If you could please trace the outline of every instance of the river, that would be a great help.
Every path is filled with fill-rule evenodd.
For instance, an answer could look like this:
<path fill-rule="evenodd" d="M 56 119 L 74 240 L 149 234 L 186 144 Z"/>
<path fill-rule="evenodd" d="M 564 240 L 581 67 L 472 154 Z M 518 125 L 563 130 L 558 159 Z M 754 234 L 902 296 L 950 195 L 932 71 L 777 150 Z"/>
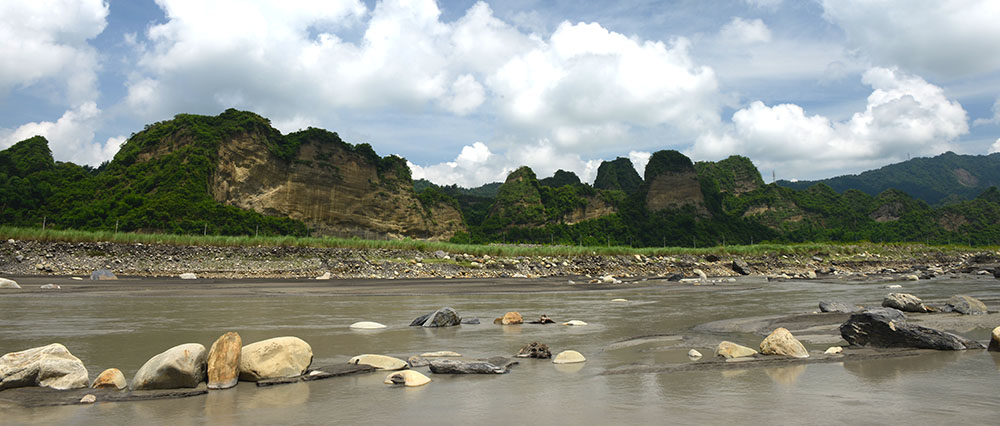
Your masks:
<path fill-rule="evenodd" d="M 765 282 L 753 279 L 719 286 L 696 286 L 649 282 L 582 290 L 541 283 L 528 284 L 531 292 L 499 284 L 495 293 L 486 285 L 465 291 L 462 281 L 440 282 L 438 287 L 398 282 L 367 290 L 336 291 L 338 283 L 214 281 L 195 291 L 199 284 L 171 282 L 163 286 L 140 278 L 95 286 L 89 282 L 60 280 L 63 290 L 0 293 L 0 354 L 60 342 L 85 363 L 92 378 L 109 366 L 121 369 L 129 379 L 149 357 L 180 343 L 197 342 L 207 347 L 225 331 L 239 331 L 245 343 L 285 335 L 298 336 L 312 345 L 315 366 L 335 364 L 362 353 L 379 353 L 403 358 L 428 351 L 454 350 L 470 358 L 510 355 L 533 340 L 548 344 L 554 352 L 571 348 L 587 356 L 585 364 L 555 365 L 545 360 L 523 360 L 506 375 L 485 376 L 429 375 L 434 381 L 416 389 L 384 385 L 385 372 L 263 388 L 245 382 L 229 390 L 180 399 L 37 408 L 4 407 L 0 419 L 3 424 L 283 425 L 294 424 L 743 424 L 891 424 L 994 423 L 1000 410 L 1000 356 L 983 351 L 929 353 L 912 357 L 777 367 L 653 373 L 601 374 L 634 365 L 654 366 L 689 362 L 686 352 L 693 347 L 710 357 L 717 342 L 728 339 L 754 348 L 763 336 L 705 331 L 699 325 L 726 319 L 813 312 L 821 299 L 845 300 L 862 304 L 878 304 L 887 291 L 906 291 L 931 302 L 942 302 L 953 294 L 967 294 L 985 301 L 992 311 L 1000 307 L 1000 281 L 966 277 L 902 283 L 904 289 L 886 290 L 886 282 L 810 281 Z M 434 329 L 407 327 L 412 318 L 448 305 L 464 316 L 478 316 L 484 324 Z M 584 320 L 588 326 L 532 325 L 496 326 L 491 319 L 516 310 L 529 320 L 545 314 L 559 321 Z M 362 319 L 388 324 L 385 330 L 356 331 L 347 326 Z M 991 326 L 950 330 L 986 342 Z M 809 350 L 824 350 L 830 343 L 804 342 Z M 628 341 L 632 337 L 649 335 L 654 338 Z M 31 285 L 51 280 L 27 279 Z"/>

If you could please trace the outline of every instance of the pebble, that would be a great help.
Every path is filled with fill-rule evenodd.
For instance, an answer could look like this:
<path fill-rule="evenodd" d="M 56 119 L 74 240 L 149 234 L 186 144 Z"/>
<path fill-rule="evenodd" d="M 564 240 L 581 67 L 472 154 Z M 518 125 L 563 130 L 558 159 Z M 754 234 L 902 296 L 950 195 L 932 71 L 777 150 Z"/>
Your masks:
<path fill-rule="evenodd" d="M 687 354 L 689 358 L 693 359 L 697 359 L 702 357 L 703 355 L 698 351 L 694 349 L 690 349 Z"/>
<path fill-rule="evenodd" d="M 578 320 L 572 320 L 562 323 L 562 325 L 567 326 L 585 326 L 589 324 L 585 322 Z"/>
<path fill-rule="evenodd" d="M 92 404 L 96 402 L 96 396 L 92 394 L 88 394 L 81 398 L 79 402 L 82 404 Z"/>
<path fill-rule="evenodd" d="M 616 298 L 618 299 L 613 299 L 610 301 L 615 302 L 626 302 L 629 300 L 621 298 Z"/>
<path fill-rule="evenodd" d="M 824 351 L 824 354 L 839 354 L 843 352 L 843 348 L 839 346 L 832 346 L 834 347 L 830 347 Z"/>

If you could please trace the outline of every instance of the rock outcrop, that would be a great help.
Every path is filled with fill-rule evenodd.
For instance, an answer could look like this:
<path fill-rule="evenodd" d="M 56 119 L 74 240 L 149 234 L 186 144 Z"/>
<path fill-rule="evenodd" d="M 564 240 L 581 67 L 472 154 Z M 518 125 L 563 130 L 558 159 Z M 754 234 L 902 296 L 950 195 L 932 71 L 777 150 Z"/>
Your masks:
<path fill-rule="evenodd" d="M 234 386 L 238 383 L 239 373 L 240 358 L 242 351 L 242 340 L 239 334 L 235 332 L 227 332 L 216 340 L 211 347 L 208 355 L 207 364 L 208 389 L 226 389 Z"/>
<path fill-rule="evenodd" d="M 708 215 L 698 175 L 689 158 L 674 150 L 655 152 L 651 157 L 645 171 L 646 199 L 646 208 L 652 212 L 690 207 L 699 215 Z"/>
<path fill-rule="evenodd" d="M 900 310 L 904 312 L 913 312 L 917 313 L 930 312 L 934 310 L 924 304 L 920 298 L 906 293 L 888 293 L 885 297 L 881 306 Z"/>
<path fill-rule="evenodd" d="M 619 157 L 612 161 L 604 161 L 600 164 L 594 184 L 594 188 L 609 190 L 620 190 L 628 194 L 635 192 L 642 183 L 642 179 L 637 172 L 633 164 L 629 158 Z"/>
<path fill-rule="evenodd" d="M 430 360 L 429 367 L 431 372 L 437 374 L 506 374 L 509 370 L 508 366 L 501 365 L 497 365 L 491 362 L 482 360 L 476 361 L 465 361 L 446 359 L 440 360 Z"/>
<path fill-rule="evenodd" d="M 453 308 L 448 307 L 444 307 L 436 311 L 421 316 L 415 319 L 411 322 L 410 326 L 437 327 L 455 326 L 461 324 L 461 318 Z"/>
<path fill-rule="evenodd" d="M 548 359 L 552 357 L 552 355 L 548 345 L 536 342 L 531 342 L 530 344 L 521 348 L 515 356 L 522 358 L 527 358 Z"/>
<path fill-rule="evenodd" d="M 853 314 L 850 319 L 840 326 L 841 336 L 849 343 L 856 346 L 917 348 L 921 349 L 954 350 L 982 349 L 983 345 L 977 342 L 954 334 L 908 323 L 905 319 L 905 315 L 892 309 L 881 309 L 867 311 Z"/>
<path fill-rule="evenodd" d="M 780 327 L 776 329 L 761 342 L 760 347 L 760 353 L 767 355 L 778 355 L 799 358 L 808 358 L 809 354 L 803 345 L 786 328 Z"/>
<path fill-rule="evenodd" d="M 285 336 L 260 341 L 244 346 L 241 350 L 239 380 L 248 381 L 257 381 L 263 379 L 298 376 L 305 373 L 312 361 L 313 355 L 310 345 L 298 337 Z"/>
<path fill-rule="evenodd" d="M 948 300 L 947 304 L 953 311 L 958 312 L 964 315 L 976 315 L 987 314 L 988 310 L 985 304 L 979 300 L 966 295 L 955 295 Z"/>
<path fill-rule="evenodd" d="M 66 347 L 58 343 L 54 343 L 46 346 L 33 348 L 24 351 L 7 353 L 0 358 L 0 390 L 11 388 L 33 386 L 47 387 L 60 390 L 83 388 L 88 386 L 88 373 L 82 361 L 72 355 Z"/>
<path fill-rule="evenodd" d="M 189 343 L 173 347 L 151 358 L 136 372 L 131 384 L 132 389 L 140 390 L 190 388 L 196 387 L 205 380 L 207 351 L 203 345 L 195 343 Z"/>

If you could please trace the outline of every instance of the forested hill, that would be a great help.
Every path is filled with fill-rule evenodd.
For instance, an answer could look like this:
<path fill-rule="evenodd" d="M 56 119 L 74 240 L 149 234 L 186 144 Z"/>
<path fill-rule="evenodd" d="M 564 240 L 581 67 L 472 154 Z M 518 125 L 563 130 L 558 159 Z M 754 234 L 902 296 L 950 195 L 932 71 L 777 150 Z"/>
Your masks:
<path fill-rule="evenodd" d="M 931 205 L 947 204 L 959 201 L 974 199 L 990 187 L 1000 185 L 1000 153 L 985 155 L 961 155 L 949 152 L 937 156 L 926 158 L 916 158 L 854 175 L 845 175 L 822 180 L 793 182 L 784 180 L 777 181 L 779 185 L 790 188 L 805 189 L 817 183 L 823 183 L 841 193 L 849 189 L 854 189 L 875 196 L 890 188 L 902 191 Z"/>

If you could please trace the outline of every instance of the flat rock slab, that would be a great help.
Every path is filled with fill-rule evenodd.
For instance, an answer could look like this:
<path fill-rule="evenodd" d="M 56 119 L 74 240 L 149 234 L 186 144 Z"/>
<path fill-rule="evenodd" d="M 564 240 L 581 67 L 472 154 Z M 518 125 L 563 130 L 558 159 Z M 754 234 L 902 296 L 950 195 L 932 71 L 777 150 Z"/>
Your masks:
<path fill-rule="evenodd" d="M 189 389 L 156 390 L 134 391 L 118 391 L 111 389 L 88 389 L 58 390 L 41 387 L 27 387 L 4 390 L 0 394 L 0 407 L 6 404 L 11 404 L 23 407 L 35 407 L 73 405 L 80 405 L 80 399 L 89 394 L 96 396 L 96 403 L 109 402 L 121 402 L 181 398 L 206 394 L 208 391 L 206 386 L 203 384 L 197 388 Z"/>
<path fill-rule="evenodd" d="M 311 370 L 305 374 L 292 377 L 266 379 L 256 382 L 258 387 L 262 387 L 283 384 L 312 381 L 344 376 L 375 372 L 376 368 L 368 365 L 360 364 L 338 364 L 336 365 L 321 367 Z"/>

